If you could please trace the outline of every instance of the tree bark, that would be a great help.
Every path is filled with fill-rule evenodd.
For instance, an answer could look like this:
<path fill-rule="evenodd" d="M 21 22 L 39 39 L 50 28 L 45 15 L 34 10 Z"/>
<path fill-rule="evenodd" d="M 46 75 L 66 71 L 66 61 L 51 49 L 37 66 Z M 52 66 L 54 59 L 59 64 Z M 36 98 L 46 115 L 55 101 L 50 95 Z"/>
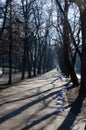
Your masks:
<path fill-rule="evenodd" d="M 64 46 L 63 44 L 64 50 L 64 56 L 65 68 L 68 76 L 69 74 L 71 76 L 71 80 L 72 80 L 74 86 L 77 86 L 78 84 L 78 80 L 75 72 L 74 69 L 73 65 L 71 63 L 70 58 L 72 57 L 69 56 L 70 50 L 70 45 L 69 34 L 70 30 L 69 29 L 69 25 L 67 21 L 66 17 L 64 17 L 63 30 L 63 40 Z M 65 12 L 65 15 L 67 15 L 68 11 L 68 4 L 65 0 L 65 10 L 64 8 Z"/>
<path fill-rule="evenodd" d="M 11 84 L 12 82 L 12 48 L 13 42 L 12 29 L 12 3 L 10 1 L 9 5 L 10 3 L 10 26 L 9 39 L 10 42 L 9 47 L 9 79 L 8 83 Z"/>
<path fill-rule="evenodd" d="M 24 41 L 24 53 L 22 59 L 22 75 L 21 79 L 22 81 L 25 77 L 26 64 L 27 50 L 26 52 L 27 48 L 27 38 L 25 38 Z"/>
<path fill-rule="evenodd" d="M 31 78 L 32 65 L 31 63 L 30 56 L 31 58 L 30 48 L 27 48 L 27 62 L 28 68 L 27 66 L 28 72 L 28 77 L 26 78 Z M 29 42 L 29 44 L 30 44 L 30 43 Z"/>
<path fill-rule="evenodd" d="M 80 15 L 81 17 L 81 22 L 82 36 L 82 51 L 81 64 L 81 82 L 80 93 L 85 93 L 86 95 L 86 6 L 85 9 L 83 11 L 82 10 Z"/>
<path fill-rule="evenodd" d="M 8 4 L 9 6 L 8 1 L 9 0 L 6 0 L 6 4 L 5 9 L 4 18 L 1 30 L 0 31 L 0 39 L 3 33 L 6 21 L 7 12 Z"/>

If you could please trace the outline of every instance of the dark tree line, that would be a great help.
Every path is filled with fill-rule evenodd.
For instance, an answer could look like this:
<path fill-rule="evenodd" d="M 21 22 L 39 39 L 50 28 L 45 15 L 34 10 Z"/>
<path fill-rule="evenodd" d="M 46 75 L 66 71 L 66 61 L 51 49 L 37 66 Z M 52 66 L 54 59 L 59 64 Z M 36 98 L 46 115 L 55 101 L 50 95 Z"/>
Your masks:
<path fill-rule="evenodd" d="M 21 0 L 21 3 L 17 3 L 16 1 L 8 0 L 4 1 L 6 2 L 1 2 L 0 7 L 0 20 L 1 18 L 0 25 L 0 64 L 2 65 L 0 65 L 3 69 L 3 75 L 5 71 L 5 67 L 9 69 L 9 78 L 8 83 L 11 84 L 12 82 L 12 77 L 13 69 L 15 69 L 15 72 L 21 71 L 21 79 L 22 79 L 26 78 L 25 74 L 26 75 L 27 74 L 27 79 L 28 78 L 32 78 L 30 77 L 35 76 L 38 74 L 40 74 L 50 70 L 53 68 L 53 51 L 51 43 L 50 32 L 49 33 L 50 27 L 47 23 L 49 23 L 50 19 L 50 17 L 48 13 L 48 9 L 46 12 L 47 15 L 44 19 L 43 15 L 45 15 L 45 12 L 43 8 L 44 4 L 42 1 L 32 0 Z"/>
<path fill-rule="evenodd" d="M 76 55 L 77 53 L 81 61 L 81 81 L 80 94 L 83 93 L 85 93 L 86 94 L 86 63 L 86 45 L 86 2 L 85 0 L 83 1 L 75 0 L 77 1 L 69 0 L 68 1 L 66 0 L 62 1 L 56 0 L 56 4 L 60 11 L 59 11 L 62 17 L 60 20 L 60 21 L 62 25 L 58 27 L 54 27 L 58 30 L 57 31 L 59 30 L 61 36 L 61 40 L 58 42 L 61 43 L 62 41 L 62 44 L 60 44 L 60 48 L 57 50 L 62 50 L 62 52 L 61 54 L 64 60 L 62 61 L 64 65 L 64 67 L 63 71 L 67 76 L 70 75 L 72 81 L 75 86 L 79 85 L 78 84 L 78 80 L 74 68 L 75 70 L 74 66 L 76 58 Z M 68 16 L 68 12 L 71 5 L 77 6 L 78 8 L 79 20 L 77 25 L 77 20 L 75 21 L 74 19 L 73 25 L 70 20 L 69 22 Z M 62 27 L 61 31 L 59 28 L 61 28 Z M 73 7 L 72 8 L 74 11 Z M 74 25 L 74 30 L 73 28 Z M 77 31 L 76 29 L 77 26 Z M 58 43 L 57 46 L 58 48 Z M 76 18 L 76 15 L 75 16 Z"/>
<path fill-rule="evenodd" d="M 21 0 L 19 4 L 18 2 L 11 0 L 7 0 L 4 2 L 0 2 L 0 63 L 3 69 L 3 75 L 5 71 L 6 66 L 7 67 L 9 68 L 9 79 L 8 81 L 10 85 L 12 81 L 12 77 L 13 69 L 14 68 L 16 73 L 16 71 L 21 71 L 21 79 L 24 79 L 27 72 L 27 78 L 31 78 L 32 77 L 50 70 L 53 68 L 55 59 L 57 53 L 58 61 L 59 65 L 62 71 L 66 76 L 70 76 L 74 86 L 78 86 L 78 81 L 75 69 L 75 65 L 77 57 L 78 54 L 81 64 L 81 83 L 80 92 L 86 93 L 86 2 L 85 0 L 81 1 L 77 0 L 76 1 L 70 0 L 55 0 L 51 1 L 35 0 Z M 70 13 L 73 12 L 72 14 Z"/>

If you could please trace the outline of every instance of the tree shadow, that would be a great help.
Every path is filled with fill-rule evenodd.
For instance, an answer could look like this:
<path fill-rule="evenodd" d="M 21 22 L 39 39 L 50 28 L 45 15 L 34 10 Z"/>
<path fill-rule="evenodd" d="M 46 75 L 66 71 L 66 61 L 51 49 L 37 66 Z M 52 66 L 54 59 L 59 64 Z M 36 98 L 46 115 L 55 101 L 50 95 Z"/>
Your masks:
<path fill-rule="evenodd" d="M 14 100 L 10 101 L 12 102 L 8 101 L 7 104 L 10 103 L 17 102 L 18 101 L 25 100 L 29 98 L 34 98 L 32 97 L 37 96 L 44 93 L 44 94 L 48 92 L 49 92 L 49 93 L 44 96 L 40 97 L 39 97 L 31 102 L 28 103 L 23 106 L 22 106 L 19 108 L 13 111 L 12 111 L 5 115 L 0 118 L 0 123 L 6 122 L 5 121 L 10 119 L 20 114 L 27 109 L 33 106 L 33 105 L 37 105 L 36 104 L 45 100 L 51 97 L 55 96 L 56 97 L 57 92 L 61 91 L 62 90 L 51 92 L 48 91 L 50 91 L 54 89 L 57 89 L 55 88 L 52 87 L 52 88 L 38 93 L 38 91 L 36 95 L 33 95 L 26 97 L 16 100 L 12 101 Z M 58 86 L 60 87 L 64 86 L 62 85 L 63 86 Z M 50 115 L 52 115 L 51 113 Z M 57 88 L 58 88 L 58 87 L 57 86 Z"/>
<path fill-rule="evenodd" d="M 9 100 L 4 102 L 5 105 L 11 105 L 8 103 L 15 103 L 19 101 L 24 101 L 28 99 L 29 99 L 31 100 L 27 100 L 30 101 L 30 102 L 23 105 L 24 106 L 20 106 L 17 108 L 11 109 L 11 111 L 9 111 L 4 115 L 0 118 L 0 123 L 4 123 L 4 122 L 13 118 L 14 118 L 19 115 L 26 110 L 32 107 L 33 106 L 34 106 L 38 103 L 42 102 L 43 104 L 42 108 L 38 111 L 35 113 L 37 114 L 44 109 L 50 107 L 49 105 L 51 101 L 51 100 L 55 99 L 55 98 L 57 94 L 57 93 L 61 91 L 61 89 L 58 92 L 57 89 L 61 87 L 62 88 L 65 84 L 57 87 L 57 84 L 56 86 L 55 81 L 59 79 L 59 76 L 57 77 L 52 81 L 48 81 L 50 82 L 45 84 L 38 86 L 40 87 L 36 87 L 36 91 L 37 89 L 36 93 L 31 93 L 30 88 L 26 90 L 21 92 L 23 93 L 26 91 L 27 91 L 32 94 L 28 95 L 25 95 L 22 97 L 18 99 L 13 98 L 15 99 L 13 99 L 10 97 L 12 99 L 11 101 Z M 32 123 L 28 125 L 27 123 L 27 125 L 24 129 L 26 130 L 42 122 L 42 121 L 46 121 L 48 119 L 52 117 L 53 119 L 56 118 L 56 117 L 58 113 L 56 112 L 50 112 L 52 113 L 47 114 L 49 113 L 43 115 L 43 116 L 38 119 L 35 119 L 35 121 L 31 122 Z M 52 88 L 49 88 L 45 90 L 45 89 L 40 91 L 40 88 L 47 86 L 45 85 L 50 85 L 49 84 L 53 86 L 49 86 Z M 32 114 L 32 117 L 28 118 L 28 122 L 27 120 L 28 123 L 30 118 L 34 118 L 34 114 Z M 34 89 L 35 89 L 35 87 L 31 89 L 31 90 Z M 14 96 L 18 96 L 18 92 L 17 95 Z M 33 100 L 30 99 L 34 98 Z M 21 93 L 20 91 L 19 93 Z M 8 98 L 8 95 L 7 96 Z M 5 98 L 6 100 L 6 97 Z"/>
<path fill-rule="evenodd" d="M 51 84 L 53 85 L 52 86 L 54 86 L 54 87 L 51 88 L 43 91 L 42 92 L 38 92 L 34 94 L 30 95 L 27 95 L 19 99 L 8 101 L 3 102 L 5 103 L 0 103 L 0 107 L 1 106 L 5 104 L 13 103 L 24 100 L 29 99 L 34 97 L 39 96 L 42 94 L 48 93 L 49 92 L 58 88 L 61 88 L 63 85 L 56 87 L 55 86 L 54 84 L 53 84 L 52 83 L 52 82 L 48 84 L 46 84 L 36 88 L 37 89 L 39 89 L 44 86 L 47 85 Z M 61 90 L 54 92 L 56 93 L 61 91 L 62 89 Z M 29 89 L 25 91 L 27 91 L 31 91 Z M 20 93 L 17 93 L 13 95 L 15 95 Z M 10 95 L 10 96 L 14 96 L 12 95 L 14 94 Z M 26 92 L 24 91 L 22 93 Z M 7 97 L 9 97 L 8 95 Z M 35 88 L 34 87 L 34 89 L 35 89 Z M 32 89 L 31 88 L 31 90 L 32 90 Z M 5 98 L 6 98 L 6 97 L 5 96 Z"/>
<path fill-rule="evenodd" d="M 50 113 L 34 121 L 30 124 L 21 129 L 22 130 L 27 130 L 42 122 L 43 121 L 45 121 L 49 118 L 53 116 L 59 115 L 56 113 L 58 112 L 53 112 L 51 113 Z"/>
<path fill-rule="evenodd" d="M 71 108 L 67 116 L 63 122 L 57 130 L 72 130 L 72 127 L 74 122 L 76 118 L 81 112 L 82 105 L 84 100 L 86 97 L 86 95 L 80 94 L 82 95 L 78 95 L 78 96 L 74 102 L 70 105 L 69 104 L 69 108 L 71 105 Z"/>
<path fill-rule="evenodd" d="M 78 85 L 79 86 L 75 85 L 72 85 L 66 89 L 69 90 L 74 88 L 78 88 L 80 86 Z M 70 84 L 70 83 L 69 82 L 69 84 Z"/>

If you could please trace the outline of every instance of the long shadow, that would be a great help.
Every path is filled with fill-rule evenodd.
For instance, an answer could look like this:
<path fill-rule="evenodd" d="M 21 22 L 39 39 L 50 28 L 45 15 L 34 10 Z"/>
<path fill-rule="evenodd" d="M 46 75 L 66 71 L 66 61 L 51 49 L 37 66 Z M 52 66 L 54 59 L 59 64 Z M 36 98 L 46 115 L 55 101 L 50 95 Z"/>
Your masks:
<path fill-rule="evenodd" d="M 5 104 L 7 103 L 11 103 L 20 101 L 24 100 L 35 97 L 48 92 L 55 89 L 62 87 L 63 85 L 62 86 L 51 88 L 47 90 L 34 94 L 30 96 L 25 96 L 20 99 L 8 101 L 4 101 L 6 102 L 0 104 L 0 107 Z M 45 85 L 38 87 L 37 88 L 43 87 Z M 49 84 L 51 84 L 50 82 Z M 47 83 L 47 85 L 48 85 L 48 84 Z M 52 85 L 53 85 L 53 84 L 52 83 Z M 28 91 L 28 90 L 27 89 L 27 91 Z M 59 91 L 60 91 L 60 90 L 59 89 Z M 7 95 L 7 97 L 8 97 L 8 96 Z"/>
<path fill-rule="evenodd" d="M 58 80 L 59 78 L 56 78 L 54 81 L 50 82 L 51 83 L 44 84 L 38 87 L 33 88 L 26 90 L 25 91 L 28 91 L 29 90 L 30 91 L 30 90 L 33 90 L 38 88 L 40 88 L 48 85 L 54 83 L 56 80 Z M 15 95 L 15 94 L 7 95 L 7 96 L 4 96 L 5 99 L 6 97 Z M 17 86 L 17 84 L 14 85 Z M 18 94 L 17 92 L 16 94 Z M 60 87 L 62 87 L 60 86 Z M 58 88 L 59 88 L 59 87 Z M 52 89 L 52 88 L 51 88 Z M 23 92 L 24 92 L 24 91 Z M 20 93 L 20 92 L 19 92 Z"/>
<path fill-rule="evenodd" d="M 72 126 L 76 118 L 79 114 L 81 112 L 82 104 L 84 100 L 86 97 L 86 95 L 79 95 L 73 103 L 71 106 L 70 104 L 71 108 L 67 116 L 64 121 L 61 125 L 57 130 L 72 130 Z"/>
<path fill-rule="evenodd" d="M 17 84 L 22 82 L 23 81 L 28 79 L 26 78 L 23 80 L 21 80 L 21 75 L 20 78 L 13 78 L 12 81 L 13 79 L 12 83 L 13 85 L 17 85 Z M 0 90 L 2 90 L 10 87 L 12 86 L 7 83 L 9 82 L 3 83 L 5 82 L 1 83 L 0 81 Z M 37 80 L 42 80 L 43 79 L 44 81 L 44 78 L 41 78 L 40 77 L 38 74 L 36 77 L 37 79 L 37 77 L 40 78 L 40 79 Z M 26 82 L 30 82 L 34 81 L 34 76 L 30 81 L 26 81 Z M 60 77 L 60 73 L 58 76 L 53 76 L 53 78 L 56 77 Z M 50 79 L 50 76 L 49 78 L 45 77 L 46 80 Z M 51 76 L 51 78 L 52 78 L 52 77 Z"/>
<path fill-rule="evenodd" d="M 41 97 L 29 103 L 28 103 L 25 105 L 13 111 L 12 111 L 5 115 L 0 118 L 0 123 L 6 122 L 5 121 L 10 119 L 20 114 L 25 110 L 38 103 L 48 98 L 57 94 L 57 90 L 56 92 L 52 92 L 47 95 L 43 97 Z M 57 89 L 55 88 L 51 88 L 49 89 L 39 93 L 37 93 L 33 95 L 24 97 L 21 99 L 15 100 L 11 102 L 15 102 L 18 101 L 23 100 L 34 97 L 35 96 L 37 96 L 41 94 L 46 93 L 52 90 L 53 89 Z M 37 121 L 34 122 L 38 123 L 36 122 L 40 122 L 45 119 L 46 119 L 55 114 L 56 114 L 56 112 L 52 112 L 54 113 L 51 113 L 47 115 L 41 119 Z M 60 78 L 56 78 L 55 80 L 47 84 L 48 86 L 48 84 L 52 84 L 57 80 Z M 64 85 L 58 87 L 58 88 L 63 86 Z M 43 85 L 44 86 L 39 86 L 41 87 L 45 86 Z M 9 102 L 10 101 L 6 102 L 9 103 Z"/>
<path fill-rule="evenodd" d="M 15 86 L 23 81 L 23 80 L 17 78 L 17 80 L 16 78 L 14 82 L 13 80 L 11 85 L 10 83 L 9 85 L 8 80 L 5 84 L 3 80 L 3 83 L 0 82 L 0 91 L 8 88 L 12 86 L 12 85 L 16 85 Z"/>
<path fill-rule="evenodd" d="M 8 113 L 8 114 L 5 115 L 0 118 L 0 123 L 2 123 L 7 120 L 16 116 L 23 112 L 25 110 L 38 103 L 46 99 L 48 99 L 48 98 L 53 96 L 57 94 L 58 91 L 54 91 L 56 92 L 52 92 L 43 97 L 41 97 L 23 106 L 18 109 Z M 60 91 L 60 90 L 59 89 L 59 91 Z"/>
<path fill-rule="evenodd" d="M 66 89 L 69 90 L 74 88 L 78 88 L 80 86 L 76 86 L 72 85 Z"/>
<path fill-rule="evenodd" d="M 61 77 L 60 73 L 58 76 L 52 76 L 54 77 L 50 76 L 52 77 L 46 77 L 38 79 L 39 80 L 48 80 L 49 78 L 49 80 L 56 77 L 56 78 L 60 78 Z"/>
<path fill-rule="evenodd" d="M 36 117 L 37 114 L 44 109 L 45 109 L 50 106 L 48 106 L 49 104 L 56 97 L 52 98 L 52 100 L 49 100 L 49 102 L 46 103 L 45 102 L 43 102 L 43 106 L 34 112 L 34 114 L 27 118 L 26 121 L 28 123 L 30 120 L 33 119 L 34 117 Z M 55 114 L 55 116 L 53 116 L 55 112 L 52 112 L 52 114 L 49 114 L 44 116 L 39 119 L 36 118 L 36 121 L 33 121 L 33 122 L 38 122 L 35 125 L 41 123 L 41 121 L 44 121 L 44 118 L 45 120 L 47 119 L 46 117 L 48 117 L 48 118 L 51 117 L 51 116 L 53 116 L 49 121 L 49 123 L 54 121 L 57 116 L 57 113 Z M 31 125 L 31 124 L 34 124 L 34 123 L 32 123 L 30 124 L 32 128 L 34 125 Z M 43 130 L 43 128 L 45 128 L 46 126 L 43 126 L 42 129 Z M 28 126 L 23 129 L 27 129 Z M 50 117 L 49 115 L 51 115 Z M 46 118 L 46 119 L 45 118 Z M 43 120 L 42 120 L 43 119 Z M 48 125 L 48 124 L 47 124 Z"/>
<path fill-rule="evenodd" d="M 27 130 L 40 123 L 43 121 L 44 121 L 53 116 L 59 115 L 55 112 L 51 112 L 53 113 L 50 113 L 46 115 L 41 118 L 34 121 L 30 124 L 20 130 Z"/>
<path fill-rule="evenodd" d="M 48 118 L 49 120 L 49 122 L 47 124 L 40 128 L 40 130 L 43 130 L 44 129 L 50 124 L 57 118 L 57 113 L 55 112 L 51 112 L 53 113 L 50 113 L 38 119 L 37 120 L 38 117 L 32 122 L 28 125 L 27 125 L 23 128 L 20 130 L 26 130 L 33 127 L 38 124 L 42 122 L 42 121 L 46 121 Z M 28 118 L 26 120 L 27 124 L 34 116 L 36 117 L 36 114 L 46 108 L 47 108 L 49 103 L 50 103 L 50 100 L 47 104 L 47 105 L 45 105 L 41 108 L 36 111 L 35 114 L 35 115 L 32 115 Z M 52 100 L 53 100 L 53 99 L 52 98 Z M 49 118 L 50 118 L 51 119 L 49 119 Z"/>

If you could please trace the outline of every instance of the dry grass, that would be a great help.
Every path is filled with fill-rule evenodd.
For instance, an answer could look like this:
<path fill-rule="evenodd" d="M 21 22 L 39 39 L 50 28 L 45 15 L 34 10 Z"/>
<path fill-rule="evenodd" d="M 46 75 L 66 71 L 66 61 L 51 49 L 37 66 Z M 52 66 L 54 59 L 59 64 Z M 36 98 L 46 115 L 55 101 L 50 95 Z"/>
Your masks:
<path fill-rule="evenodd" d="M 72 103 L 74 101 L 78 95 L 80 87 L 74 87 L 76 88 L 69 89 L 66 94 L 67 95 L 68 103 Z"/>

